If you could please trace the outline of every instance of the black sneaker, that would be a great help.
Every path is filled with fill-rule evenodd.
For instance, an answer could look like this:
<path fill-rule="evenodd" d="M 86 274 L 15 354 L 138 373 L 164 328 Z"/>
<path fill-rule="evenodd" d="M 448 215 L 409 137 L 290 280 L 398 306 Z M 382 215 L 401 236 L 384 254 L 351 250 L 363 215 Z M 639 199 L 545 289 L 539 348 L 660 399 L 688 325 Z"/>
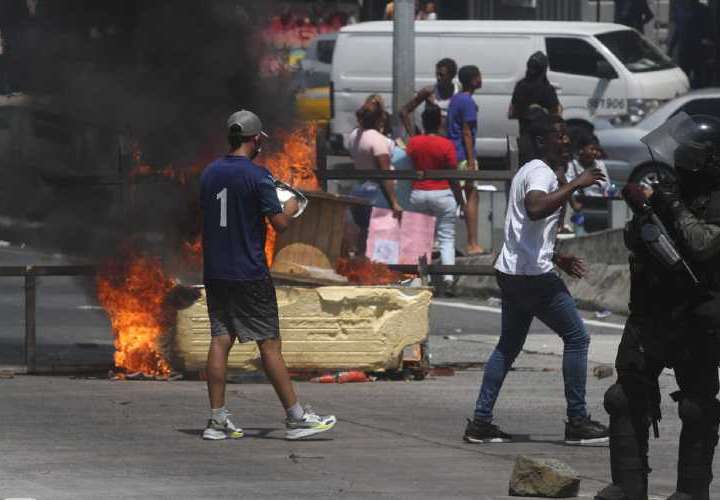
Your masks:
<path fill-rule="evenodd" d="M 611 484 L 599 491 L 594 498 L 594 500 L 627 500 L 627 496 L 618 486 Z"/>
<path fill-rule="evenodd" d="M 669 496 L 667 500 L 692 500 L 693 497 L 690 495 L 685 493 L 679 492 L 676 491 L 673 495 Z"/>
<path fill-rule="evenodd" d="M 478 420 L 472 420 L 468 419 L 468 422 L 463 439 L 469 443 L 503 443 L 512 441 L 512 436 L 501 431 L 496 425 Z"/>
<path fill-rule="evenodd" d="M 579 445 L 591 445 L 609 442 L 609 432 L 607 427 L 600 423 L 591 419 L 590 415 L 582 417 L 573 417 L 569 419 L 565 426 L 565 440 L 566 444 Z"/>

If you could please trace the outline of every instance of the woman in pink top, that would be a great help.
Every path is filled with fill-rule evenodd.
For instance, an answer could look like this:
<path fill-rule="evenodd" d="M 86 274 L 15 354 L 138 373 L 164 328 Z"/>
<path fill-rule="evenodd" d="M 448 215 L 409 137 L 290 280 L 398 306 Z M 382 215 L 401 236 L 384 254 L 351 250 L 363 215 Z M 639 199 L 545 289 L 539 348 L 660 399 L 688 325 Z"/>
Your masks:
<path fill-rule="evenodd" d="M 391 161 L 393 142 L 379 131 L 384 128 L 387 118 L 381 97 L 372 95 L 368 98 L 365 103 L 356 113 L 358 120 L 358 127 L 349 135 L 347 148 L 358 170 L 392 170 Z M 371 200 L 373 206 L 391 209 L 396 217 L 401 217 L 402 208 L 398 200 L 395 188 L 395 182 L 391 180 L 379 181 L 381 182 L 370 181 L 363 183 L 350 194 Z M 360 238 L 364 246 L 369 226 L 371 207 L 357 207 L 352 210 L 354 222 L 360 227 L 362 234 Z"/>

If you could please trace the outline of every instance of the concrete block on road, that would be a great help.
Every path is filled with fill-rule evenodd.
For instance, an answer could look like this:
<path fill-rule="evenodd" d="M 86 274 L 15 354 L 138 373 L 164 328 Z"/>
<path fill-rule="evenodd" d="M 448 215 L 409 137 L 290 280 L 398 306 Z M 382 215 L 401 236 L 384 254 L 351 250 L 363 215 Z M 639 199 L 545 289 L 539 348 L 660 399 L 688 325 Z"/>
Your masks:
<path fill-rule="evenodd" d="M 510 481 L 509 493 L 512 496 L 550 498 L 570 498 L 578 496 L 580 483 L 577 473 L 567 465 L 555 459 L 535 458 L 527 456 L 519 456 L 516 461 Z"/>
<path fill-rule="evenodd" d="M 427 338 L 429 331 L 429 308 L 432 296 L 428 289 L 381 286 L 301 287 L 277 286 L 277 294 L 284 359 L 291 370 L 349 370 L 378 371 L 398 368 L 402 361 L 402 353 L 405 347 L 422 342 Z M 210 340 L 210 330 L 204 289 L 200 299 L 190 307 L 178 311 L 176 328 L 163 343 L 171 346 L 167 353 L 173 368 L 181 372 L 202 370 L 205 366 Z M 253 343 L 246 343 L 233 347 L 228 360 L 228 368 L 241 371 L 256 371 L 260 364 L 258 347 Z"/>

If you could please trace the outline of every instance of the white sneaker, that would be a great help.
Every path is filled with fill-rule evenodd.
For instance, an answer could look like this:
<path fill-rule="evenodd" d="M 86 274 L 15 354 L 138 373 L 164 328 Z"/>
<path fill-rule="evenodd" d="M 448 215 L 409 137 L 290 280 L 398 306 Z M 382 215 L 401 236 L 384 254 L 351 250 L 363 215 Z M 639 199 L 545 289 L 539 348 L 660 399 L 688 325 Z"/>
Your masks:
<path fill-rule="evenodd" d="M 304 408 L 304 414 L 302 418 L 297 420 L 286 418 L 286 440 L 297 440 L 321 433 L 332 429 L 338 421 L 334 415 L 320 416 L 313 411 L 309 405 Z"/>
<path fill-rule="evenodd" d="M 242 438 L 244 434 L 242 429 L 234 425 L 228 417 L 224 423 L 218 423 L 213 419 L 209 419 L 206 429 L 203 431 L 202 438 L 206 440 L 213 440 L 236 439 Z"/>

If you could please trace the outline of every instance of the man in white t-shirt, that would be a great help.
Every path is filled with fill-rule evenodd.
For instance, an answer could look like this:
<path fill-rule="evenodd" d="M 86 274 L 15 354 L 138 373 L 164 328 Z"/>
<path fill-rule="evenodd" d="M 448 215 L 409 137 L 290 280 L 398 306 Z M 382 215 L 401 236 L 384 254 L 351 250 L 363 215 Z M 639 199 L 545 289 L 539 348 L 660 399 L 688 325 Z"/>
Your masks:
<path fill-rule="evenodd" d="M 608 441 L 608 428 L 590 419 L 587 412 L 585 398 L 589 337 L 566 286 L 554 271 L 554 264 L 569 275 L 580 278 L 586 273 L 582 260 L 573 256 L 556 254 L 554 250 L 560 211 L 575 190 L 590 186 L 604 179 L 599 169 L 587 169 L 570 183 L 566 182 L 564 174 L 568 159 L 568 140 L 566 124 L 557 116 L 546 116 L 533 122 L 529 130 L 538 154 L 518 171 L 511 184 L 505 228 L 505 243 L 495 265 L 502 296 L 501 337 L 487 363 L 473 419 L 468 422 L 464 437 L 465 441 L 473 443 L 506 442 L 513 438 L 492 424 L 492 411 L 505 377 L 523 346 L 532 320 L 536 317 L 558 334 L 564 342 L 563 369 L 568 420 L 565 426 L 565 441 L 571 444 L 586 444 Z"/>

